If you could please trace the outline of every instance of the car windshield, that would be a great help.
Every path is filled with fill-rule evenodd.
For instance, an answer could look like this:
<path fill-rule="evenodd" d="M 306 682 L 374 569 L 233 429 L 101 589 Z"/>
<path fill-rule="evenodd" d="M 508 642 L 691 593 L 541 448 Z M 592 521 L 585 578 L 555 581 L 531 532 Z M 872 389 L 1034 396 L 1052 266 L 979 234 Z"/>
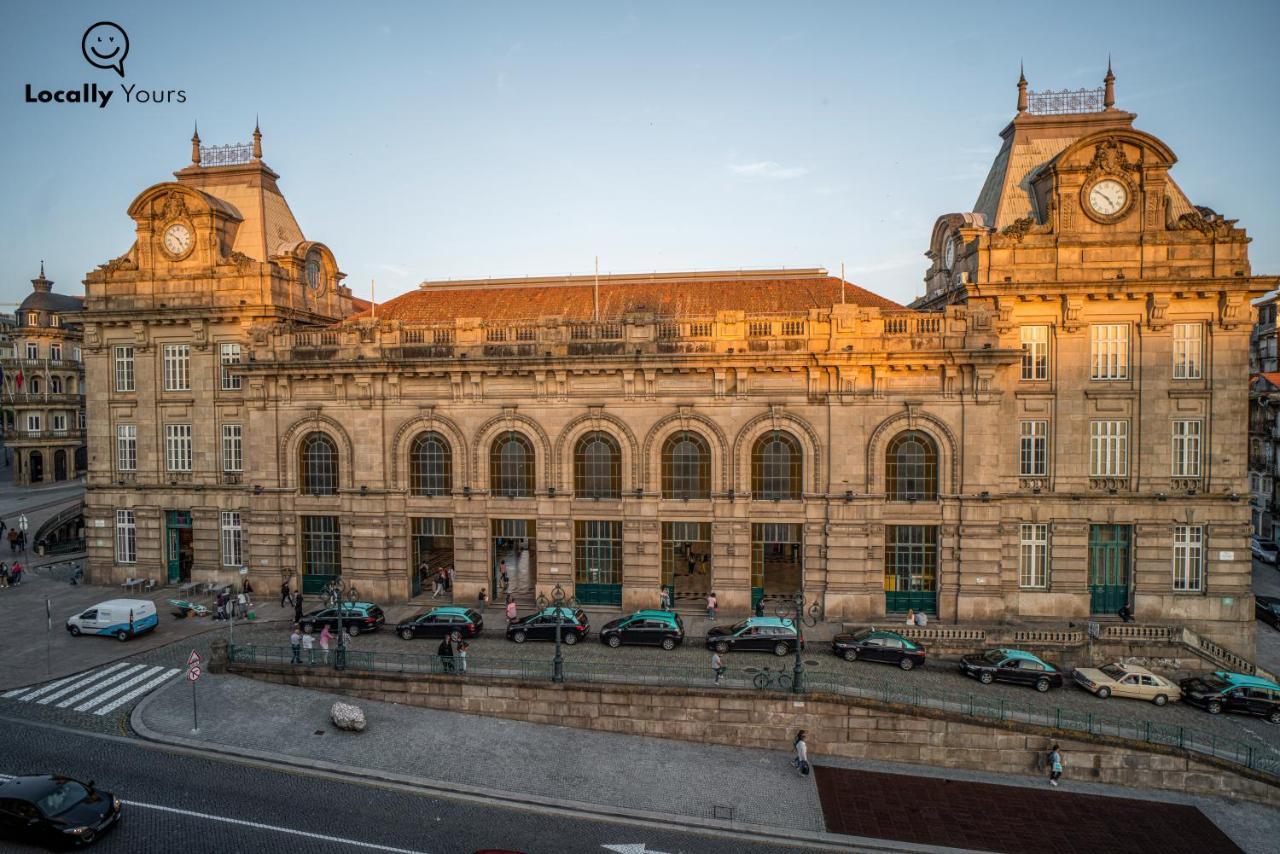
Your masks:
<path fill-rule="evenodd" d="M 1126 676 L 1127 672 L 1118 664 L 1113 663 L 1104 666 L 1100 668 L 1101 672 L 1113 679 L 1118 680 Z"/>
<path fill-rule="evenodd" d="M 1234 686 L 1229 682 L 1213 674 L 1207 674 L 1200 677 L 1201 681 L 1213 690 L 1220 691 L 1231 689 Z"/>
<path fill-rule="evenodd" d="M 729 629 L 730 633 L 736 634 L 744 630 L 750 626 L 749 620 L 745 620 L 737 624 L 736 624 Z"/>
<path fill-rule="evenodd" d="M 863 629 L 856 632 L 851 636 L 851 640 L 859 641 L 863 640 L 870 636 L 873 631 L 870 629 Z"/>
<path fill-rule="evenodd" d="M 75 781 L 69 780 L 55 781 L 54 788 L 36 800 L 36 805 L 46 815 L 51 817 L 63 814 L 85 800 L 89 793 L 83 785 Z"/>
<path fill-rule="evenodd" d="M 983 654 L 982 658 L 987 662 L 994 665 L 997 665 L 1003 662 L 1005 658 L 1005 654 L 998 650 L 992 650 Z"/>

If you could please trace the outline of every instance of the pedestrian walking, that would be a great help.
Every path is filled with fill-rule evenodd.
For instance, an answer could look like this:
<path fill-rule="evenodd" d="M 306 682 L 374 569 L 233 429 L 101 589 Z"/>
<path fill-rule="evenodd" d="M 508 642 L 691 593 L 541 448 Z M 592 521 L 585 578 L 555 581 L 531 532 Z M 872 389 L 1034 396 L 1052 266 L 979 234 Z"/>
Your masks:
<path fill-rule="evenodd" d="M 711 660 L 711 665 L 714 675 L 714 684 L 719 685 L 728 669 L 720 652 L 713 652 Z"/>
<path fill-rule="evenodd" d="M 795 756 L 792 761 L 793 766 L 797 768 L 802 774 L 807 776 L 810 772 L 810 767 L 807 757 L 807 734 L 805 730 L 799 730 L 795 738 L 794 743 Z"/>
<path fill-rule="evenodd" d="M 445 592 L 452 592 L 453 574 L 453 567 L 447 566 L 442 569 L 443 575 Z"/>
<path fill-rule="evenodd" d="M 487 604 L 488 599 L 487 592 L 484 588 L 481 588 L 478 594 L 478 605 L 480 610 L 483 611 Z"/>
<path fill-rule="evenodd" d="M 443 571 L 438 571 L 435 575 L 432 598 L 435 599 L 441 595 L 444 589 L 444 580 Z"/>
<path fill-rule="evenodd" d="M 249 600 L 247 594 L 242 591 L 236 595 L 235 604 L 235 616 L 239 619 L 243 619 L 247 616 Z"/>
<path fill-rule="evenodd" d="M 10 529 L 8 532 L 8 539 L 11 549 L 11 554 L 17 554 L 18 532 L 16 529 Z"/>
<path fill-rule="evenodd" d="M 508 595 L 506 602 L 506 617 L 509 623 L 514 622 L 517 618 L 517 607 L 515 601 Z"/>
<path fill-rule="evenodd" d="M 322 653 L 323 663 L 327 665 L 329 662 L 329 649 L 332 638 L 332 634 L 327 623 L 322 628 L 319 638 L 319 643 Z"/>
<path fill-rule="evenodd" d="M 707 620 L 714 620 L 716 617 L 716 613 L 718 605 L 718 601 L 715 593 L 712 590 L 708 595 L 706 600 L 707 616 Z"/>
<path fill-rule="evenodd" d="M 11 587 L 16 587 L 21 583 L 23 568 L 22 564 L 16 560 L 10 568 L 10 576 L 9 583 Z"/>
<path fill-rule="evenodd" d="M 294 624 L 290 636 L 290 644 L 292 653 L 291 662 L 293 664 L 301 663 L 301 651 L 302 637 L 297 624 Z"/>
<path fill-rule="evenodd" d="M 252 585 L 247 575 L 242 577 L 242 592 L 248 596 L 253 593 Z"/>
<path fill-rule="evenodd" d="M 1050 769 L 1050 785 L 1057 787 L 1062 774 L 1063 766 L 1063 761 L 1059 745 L 1054 743 L 1048 757 Z"/>
<path fill-rule="evenodd" d="M 7 563 L 0 562 L 0 589 L 4 589 L 8 587 L 9 583 L 9 568 Z"/>
<path fill-rule="evenodd" d="M 313 635 L 311 626 L 307 626 L 304 630 L 301 640 L 302 644 L 302 649 L 305 655 L 307 665 L 313 665 L 315 660 L 314 652 L 315 636 Z"/>
<path fill-rule="evenodd" d="M 295 622 L 301 622 L 303 615 L 303 595 L 300 590 L 293 596 L 294 612 L 294 618 Z"/>
<path fill-rule="evenodd" d="M 663 610 L 671 610 L 671 598 L 669 590 L 665 587 L 662 587 L 660 595 L 660 608 Z"/>
<path fill-rule="evenodd" d="M 288 580 L 282 582 L 280 589 L 280 606 L 283 608 L 292 603 L 292 596 L 290 592 L 290 584 Z"/>
<path fill-rule="evenodd" d="M 465 674 L 467 670 L 467 654 L 469 647 L 469 643 L 464 640 L 458 640 L 457 649 L 457 654 L 459 670 L 460 674 Z M 454 639 L 458 639 L 457 634 Z"/>
<path fill-rule="evenodd" d="M 452 635 L 446 635 L 441 641 L 437 653 L 441 660 L 442 667 L 444 673 L 454 673 L 454 668 L 452 639 Z"/>
<path fill-rule="evenodd" d="M 215 609 L 214 620 L 227 620 L 227 612 L 226 608 L 227 602 L 227 596 L 225 592 L 219 592 L 215 599 Z"/>
<path fill-rule="evenodd" d="M 764 617 L 764 609 L 763 598 L 756 601 L 754 612 L 755 616 L 760 617 Z"/>
<path fill-rule="evenodd" d="M 500 583 L 501 591 L 505 594 L 509 588 L 509 577 L 504 563 L 502 567 L 500 578 Z"/>

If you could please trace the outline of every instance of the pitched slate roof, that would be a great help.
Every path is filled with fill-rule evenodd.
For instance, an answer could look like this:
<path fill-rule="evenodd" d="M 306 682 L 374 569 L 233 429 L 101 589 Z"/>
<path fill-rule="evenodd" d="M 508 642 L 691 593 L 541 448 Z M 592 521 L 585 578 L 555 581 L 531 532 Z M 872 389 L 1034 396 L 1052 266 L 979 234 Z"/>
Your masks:
<path fill-rule="evenodd" d="M 708 317 L 719 311 L 738 310 L 750 313 L 791 313 L 829 307 L 841 301 L 840 279 L 816 268 L 811 270 L 705 273 L 673 273 L 603 276 L 599 278 L 600 320 L 616 320 L 630 313 L 650 313 L 660 316 Z M 377 318 L 410 322 L 440 322 L 462 317 L 494 321 L 533 320 L 544 316 L 579 321 L 593 320 L 595 285 L 591 275 L 559 278 L 480 280 L 461 282 L 424 282 L 418 289 L 378 305 Z M 903 310 L 903 306 L 846 281 L 844 298 L 848 304 L 891 310 Z M 347 320 L 369 316 L 367 310 Z"/>

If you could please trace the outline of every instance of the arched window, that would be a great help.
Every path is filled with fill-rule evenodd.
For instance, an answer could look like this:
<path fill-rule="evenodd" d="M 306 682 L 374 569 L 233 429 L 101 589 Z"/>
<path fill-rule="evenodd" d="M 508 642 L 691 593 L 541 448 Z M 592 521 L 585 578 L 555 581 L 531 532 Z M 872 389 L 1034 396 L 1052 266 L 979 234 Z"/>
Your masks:
<path fill-rule="evenodd" d="M 888 499 L 896 501 L 933 500 L 938 496 L 938 455 L 936 446 L 930 437 L 920 431 L 906 431 L 895 436 L 889 443 L 886 454 L 886 480 Z"/>
<path fill-rule="evenodd" d="M 29 380 L 28 387 L 29 394 L 39 394 L 41 391 L 41 382 L 39 377 L 33 377 Z"/>
<path fill-rule="evenodd" d="M 320 432 L 313 432 L 305 437 L 302 443 L 300 453 L 300 485 L 302 493 L 308 495 L 337 495 L 339 472 L 339 457 L 336 445 L 328 435 Z"/>
<path fill-rule="evenodd" d="M 619 498 L 621 494 L 621 453 L 618 443 L 608 434 L 601 432 L 592 432 L 580 439 L 575 447 L 574 460 L 574 497 L 584 498 L 607 499 Z"/>
<path fill-rule="evenodd" d="M 449 495 L 452 490 L 452 453 L 449 445 L 443 436 L 436 432 L 425 432 L 415 437 L 411 446 L 409 463 L 410 477 L 410 489 L 412 494 L 432 496 Z"/>
<path fill-rule="evenodd" d="M 491 491 L 494 495 L 506 497 L 529 497 L 535 494 L 535 459 L 532 447 L 527 439 L 519 433 L 509 432 L 495 440 L 491 448 L 490 467 L 490 481 Z"/>
<path fill-rule="evenodd" d="M 50 393 L 55 394 L 62 394 L 62 382 L 60 378 L 55 376 L 50 379 Z"/>
<path fill-rule="evenodd" d="M 751 463 L 751 479 L 752 497 L 756 500 L 798 500 L 802 495 L 802 452 L 798 441 L 789 433 L 774 431 L 759 438 L 753 448 Z"/>
<path fill-rule="evenodd" d="M 709 446 L 699 434 L 683 431 L 668 438 L 663 447 L 661 462 L 661 475 L 662 497 L 669 499 L 705 499 L 710 497 L 711 469 L 711 456 Z"/>

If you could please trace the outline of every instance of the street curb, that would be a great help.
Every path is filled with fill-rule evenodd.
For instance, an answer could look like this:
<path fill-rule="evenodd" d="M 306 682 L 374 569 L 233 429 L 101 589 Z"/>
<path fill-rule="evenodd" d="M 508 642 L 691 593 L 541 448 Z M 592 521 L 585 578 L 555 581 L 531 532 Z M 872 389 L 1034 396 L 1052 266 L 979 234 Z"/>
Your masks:
<path fill-rule="evenodd" d="M 722 821 L 669 813 L 630 809 L 500 790 L 318 760 L 251 748 L 234 748 L 214 742 L 161 733 L 151 729 L 142 720 L 144 710 L 162 694 L 182 680 L 174 680 L 152 692 L 134 707 L 130 715 L 130 726 L 140 738 L 150 742 L 192 750 L 202 755 L 212 753 L 239 760 L 311 772 L 321 771 L 347 779 L 355 779 L 409 789 L 441 798 L 491 803 L 540 813 L 565 814 L 580 818 L 637 824 L 648 827 L 657 826 L 716 836 L 733 835 L 752 842 L 793 846 L 798 843 L 842 851 L 892 852 L 917 852 L 921 854 L 979 854 L 968 850 L 803 830 L 784 830 L 743 822 Z"/>

